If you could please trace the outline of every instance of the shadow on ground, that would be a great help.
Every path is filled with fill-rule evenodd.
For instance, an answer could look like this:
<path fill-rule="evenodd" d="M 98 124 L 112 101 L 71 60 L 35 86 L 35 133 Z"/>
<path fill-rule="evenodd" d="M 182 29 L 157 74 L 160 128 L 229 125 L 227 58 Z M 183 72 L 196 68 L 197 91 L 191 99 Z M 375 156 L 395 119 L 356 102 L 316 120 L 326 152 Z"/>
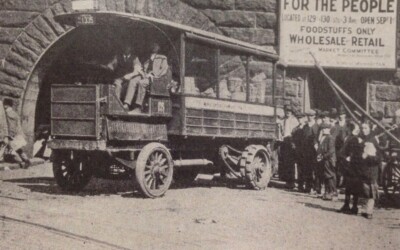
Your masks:
<path fill-rule="evenodd" d="M 16 183 L 20 187 L 25 188 L 33 192 L 43 193 L 53 195 L 62 195 L 85 196 L 108 195 L 114 195 L 130 193 L 130 197 L 142 197 L 138 192 L 134 191 L 132 182 L 128 180 L 107 180 L 103 179 L 93 178 L 87 186 L 83 190 L 79 191 L 65 191 L 60 188 L 52 177 L 33 177 L 31 178 L 25 178 L 4 180 L 4 182 Z"/>
<path fill-rule="evenodd" d="M 297 203 L 302 204 L 307 207 L 321 210 L 326 211 L 333 212 L 337 212 L 337 209 L 329 207 L 325 207 L 318 204 L 316 204 L 305 202 L 299 202 Z"/>
<path fill-rule="evenodd" d="M 136 186 L 132 178 L 121 179 L 119 180 L 97 178 L 93 177 L 87 186 L 82 191 L 64 191 L 58 186 L 54 178 L 50 177 L 32 177 L 28 178 L 24 178 L 3 180 L 5 182 L 14 183 L 23 188 L 27 189 L 32 192 L 43 193 L 53 195 L 91 196 L 104 195 L 120 195 L 126 198 L 143 198 L 143 197 Z M 170 188 L 171 189 L 205 188 L 221 187 L 236 188 L 246 188 L 239 185 L 234 186 L 228 185 L 224 181 L 219 178 L 206 179 L 198 178 L 196 180 L 192 179 L 186 179 L 174 180 Z"/>
<path fill-rule="evenodd" d="M 378 208 L 393 209 L 400 209 L 400 194 L 392 195 L 390 195 L 388 196 L 382 193 L 379 198 L 377 202 L 376 201 L 376 206 L 380 207 Z"/>

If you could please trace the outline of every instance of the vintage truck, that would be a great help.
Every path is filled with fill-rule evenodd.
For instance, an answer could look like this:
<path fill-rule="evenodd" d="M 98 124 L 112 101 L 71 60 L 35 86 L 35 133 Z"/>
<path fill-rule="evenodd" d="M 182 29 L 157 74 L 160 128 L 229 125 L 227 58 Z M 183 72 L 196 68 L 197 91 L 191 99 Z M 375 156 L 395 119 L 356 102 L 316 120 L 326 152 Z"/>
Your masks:
<path fill-rule="evenodd" d="M 174 177 L 174 172 L 193 167 L 216 165 L 215 170 L 228 178 L 234 178 L 242 180 L 254 189 L 266 189 L 272 175 L 271 152 L 270 147 L 277 138 L 277 130 L 275 96 L 276 74 L 278 56 L 274 51 L 220 35 L 165 20 L 140 15 L 97 11 L 79 12 L 59 15 L 54 18 L 63 25 L 75 26 L 82 32 L 104 27 L 129 30 L 134 34 L 154 34 L 158 41 L 163 41 L 164 53 L 168 57 L 171 76 L 153 80 L 146 94 L 146 103 L 141 113 L 130 114 L 115 93 L 112 73 L 101 67 L 82 65 L 79 69 L 91 76 L 69 84 L 51 83 L 51 139 L 50 146 L 53 150 L 53 167 L 55 179 L 60 187 L 67 190 L 80 190 L 87 184 L 94 173 L 104 176 L 111 172 L 124 173 L 131 177 L 145 197 L 153 198 L 162 196 L 169 188 Z M 135 44 L 148 44 L 139 41 L 143 36 L 132 35 Z M 252 70 L 252 65 L 263 66 Z"/>

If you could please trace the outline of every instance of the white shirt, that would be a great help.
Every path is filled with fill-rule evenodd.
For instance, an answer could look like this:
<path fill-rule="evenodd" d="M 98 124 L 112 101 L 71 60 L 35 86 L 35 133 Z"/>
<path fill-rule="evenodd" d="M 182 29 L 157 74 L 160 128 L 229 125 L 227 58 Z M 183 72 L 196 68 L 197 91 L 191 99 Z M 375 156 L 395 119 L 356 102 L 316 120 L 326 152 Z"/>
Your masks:
<path fill-rule="evenodd" d="M 285 118 L 284 122 L 283 123 L 283 135 L 284 139 L 286 137 L 292 136 L 292 133 L 295 128 L 299 125 L 299 123 L 296 117 L 292 116 Z"/>

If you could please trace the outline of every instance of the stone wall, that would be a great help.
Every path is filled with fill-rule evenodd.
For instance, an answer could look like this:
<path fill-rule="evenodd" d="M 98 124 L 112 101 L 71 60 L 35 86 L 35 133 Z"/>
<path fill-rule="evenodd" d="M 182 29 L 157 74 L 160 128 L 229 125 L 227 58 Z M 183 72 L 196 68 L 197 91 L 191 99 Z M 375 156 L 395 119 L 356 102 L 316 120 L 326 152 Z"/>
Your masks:
<path fill-rule="evenodd" d="M 277 5 L 276 0 L 181 0 L 192 6 L 201 10 L 220 29 L 224 35 L 249 42 L 259 45 L 270 46 L 277 46 Z"/>
<path fill-rule="evenodd" d="M 395 116 L 396 110 L 400 109 L 400 84 L 396 83 L 392 81 L 385 82 L 374 80 L 369 85 L 369 99 L 370 101 L 369 106 L 370 112 L 375 112 L 380 111 L 384 113 L 386 118 L 390 118 Z"/>

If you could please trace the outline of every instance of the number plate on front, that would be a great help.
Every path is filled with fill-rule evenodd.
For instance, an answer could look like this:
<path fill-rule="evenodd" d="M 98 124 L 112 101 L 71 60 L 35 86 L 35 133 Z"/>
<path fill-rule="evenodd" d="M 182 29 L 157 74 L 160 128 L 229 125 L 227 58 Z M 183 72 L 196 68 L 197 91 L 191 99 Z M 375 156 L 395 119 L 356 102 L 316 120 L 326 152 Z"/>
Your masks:
<path fill-rule="evenodd" d="M 93 16 L 91 15 L 90 15 L 84 14 L 86 15 L 81 15 L 77 17 L 76 24 L 77 26 L 82 25 L 93 25 L 95 24 L 95 20 Z"/>
<path fill-rule="evenodd" d="M 160 101 L 159 103 L 158 101 L 158 107 L 157 110 L 158 108 L 158 113 L 165 113 L 165 106 L 164 102 Z"/>

